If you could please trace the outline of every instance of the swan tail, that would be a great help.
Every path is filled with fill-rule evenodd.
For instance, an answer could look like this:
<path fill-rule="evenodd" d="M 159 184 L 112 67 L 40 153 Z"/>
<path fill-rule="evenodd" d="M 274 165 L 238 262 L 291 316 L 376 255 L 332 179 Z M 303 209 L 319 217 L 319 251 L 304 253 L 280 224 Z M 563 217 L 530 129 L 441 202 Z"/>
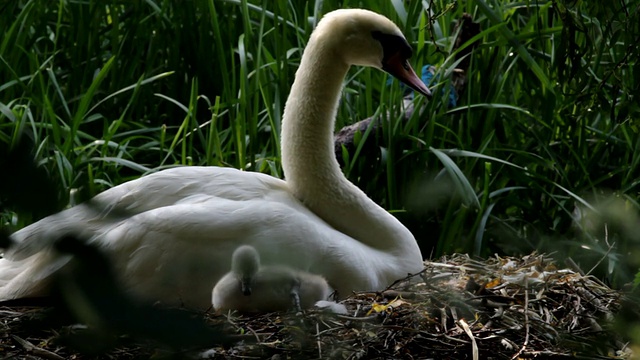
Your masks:
<path fill-rule="evenodd" d="M 4 254 L 4 258 L 18 262 L 34 256 L 43 251 L 49 251 L 55 242 L 65 236 L 71 235 L 82 238 L 89 239 L 103 226 L 109 225 L 109 223 L 98 218 L 91 213 L 85 205 L 79 205 L 78 206 L 50 216 L 28 226 L 10 235 L 9 239 L 10 243 L 5 250 Z"/>
<path fill-rule="evenodd" d="M 22 260 L 15 261 L 4 258 L 0 259 L 0 301 L 47 296 L 50 290 L 52 275 L 68 262 L 70 258 L 69 256 L 55 256 L 52 251 L 42 251 L 32 256 Z"/>

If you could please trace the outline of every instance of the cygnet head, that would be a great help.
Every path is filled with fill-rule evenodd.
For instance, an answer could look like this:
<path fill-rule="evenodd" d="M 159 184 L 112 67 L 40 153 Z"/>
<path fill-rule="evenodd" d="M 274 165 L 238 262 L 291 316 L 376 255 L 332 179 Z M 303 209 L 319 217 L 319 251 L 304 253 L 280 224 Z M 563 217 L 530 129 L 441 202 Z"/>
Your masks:
<path fill-rule="evenodd" d="M 237 248 L 232 255 L 232 271 L 240 281 L 242 293 L 247 296 L 251 295 L 252 290 L 251 285 L 254 277 L 260 268 L 260 258 L 258 253 L 254 247 L 248 245 L 244 245 Z"/>
<path fill-rule="evenodd" d="M 398 27 L 389 19 L 381 15 L 368 10 L 358 9 L 341 9 L 326 14 L 320 21 L 310 40 L 327 47 L 333 50 L 333 55 L 341 58 L 346 64 L 375 67 L 389 73 L 425 96 L 431 96 L 431 92 L 417 76 L 408 61 L 413 52 L 411 47 Z"/>

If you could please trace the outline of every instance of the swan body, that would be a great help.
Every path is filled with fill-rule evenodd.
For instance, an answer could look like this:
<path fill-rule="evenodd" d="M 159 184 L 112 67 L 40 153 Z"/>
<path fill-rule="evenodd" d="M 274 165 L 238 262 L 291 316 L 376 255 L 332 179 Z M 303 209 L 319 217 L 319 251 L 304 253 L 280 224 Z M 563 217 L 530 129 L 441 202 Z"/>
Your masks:
<path fill-rule="evenodd" d="M 339 294 L 346 296 L 353 291 L 382 289 L 393 281 L 422 269 L 422 256 L 413 235 L 395 218 L 376 204 L 344 177 L 333 154 L 333 133 L 337 106 L 346 72 L 351 65 L 372 66 L 389 72 L 422 94 L 431 94 L 408 65 L 411 49 L 398 28 L 388 19 L 369 10 L 339 10 L 326 14 L 312 34 L 303 55 L 285 107 L 282 123 L 282 163 L 286 181 L 262 174 L 217 167 L 181 167 L 160 171 L 109 189 L 87 202 L 43 219 L 12 234 L 12 245 L 0 260 L 0 300 L 46 295 L 48 278 L 68 260 L 57 256 L 48 248 L 56 239 L 70 233 L 86 239 L 105 252 L 112 262 L 119 280 L 132 295 L 144 300 L 204 309 L 211 305 L 211 288 L 229 271 L 233 251 L 241 244 L 254 246 L 265 264 L 278 264 L 304 272 L 322 275 Z"/>
<path fill-rule="evenodd" d="M 321 276 L 301 271 L 283 265 L 261 266 L 259 253 L 252 246 L 244 245 L 237 248 L 233 254 L 230 272 L 223 276 L 214 287 L 212 293 L 212 307 L 217 311 L 236 310 L 244 312 L 263 312 L 287 310 L 293 308 L 299 309 L 312 307 L 318 301 L 327 299 L 332 292 L 326 280 Z"/>

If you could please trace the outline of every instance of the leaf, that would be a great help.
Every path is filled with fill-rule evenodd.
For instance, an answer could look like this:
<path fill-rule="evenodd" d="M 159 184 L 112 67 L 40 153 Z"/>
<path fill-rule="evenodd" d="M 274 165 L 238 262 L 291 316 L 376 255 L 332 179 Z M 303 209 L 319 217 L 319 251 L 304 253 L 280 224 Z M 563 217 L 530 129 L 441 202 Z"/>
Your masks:
<path fill-rule="evenodd" d="M 554 86 L 545 74 L 543 70 L 537 62 L 533 58 L 526 48 L 522 45 L 513 32 L 508 27 L 504 26 L 498 29 L 501 34 L 513 45 L 522 59 L 531 69 L 538 78 L 542 84 L 543 89 L 546 89 L 552 93 L 554 93 Z M 475 2 L 478 6 L 479 10 L 495 25 L 502 23 L 502 19 L 490 8 L 484 0 L 476 0 Z"/>
<path fill-rule="evenodd" d="M 486 284 L 485 287 L 485 288 L 490 289 L 495 287 L 501 284 L 502 284 L 502 282 L 500 278 L 496 278 Z"/>
<path fill-rule="evenodd" d="M 452 159 L 442 151 L 441 151 L 430 146 L 429 150 L 436 155 L 450 175 L 456 189 L 463 199 L 463 203 L 470 207 L 472 205 L 478 208 L 481 206 L 473 188 L 466 177 Z"/>

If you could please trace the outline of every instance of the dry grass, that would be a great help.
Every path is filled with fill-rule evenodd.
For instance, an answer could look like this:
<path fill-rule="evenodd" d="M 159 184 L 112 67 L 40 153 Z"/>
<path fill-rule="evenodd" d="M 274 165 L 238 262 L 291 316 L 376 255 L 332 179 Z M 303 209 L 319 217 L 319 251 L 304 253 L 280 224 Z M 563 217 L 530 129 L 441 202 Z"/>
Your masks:
<path fill-rule="evenodd" d="M 99 355 L 79 355 L 61 345 L 70 341 L 89 343 L 97 339 L 86 338 L 86 329 L 51 322 L 50 310 L 42 307 L 11 306 L 0 308 L 1 331 L 0 350 L 8 358 L 76 359 L 99 358 L 187 358 L 242 359 L 326 358 L 343 359 L 435 358 L 440 359 L 506 359 L 549 358 L 616 359 L 631 358 L 630 352 L 612 328 L 612 320 L 621 307 L 622 295 L 593 278 L 572 270 L 557 268 L 547 256 L 535 254 L 521 258 L 494 257 L 484 261 L 474 260 L 465 255 L 457 255 L 426 263 L 424 272 L 398 282 L 385 291 L 356 293 L 342 302 L 349 310 L 349 316 L 328 314 L 314 309 L 301 313 L 236 314 L 203 314 L 210 324 L 224 327 L 233 339 L 224 346 L 214 346 L 216 341 L 212 338 L 212 347 L 188 351 L 169 351 L 152 342 L 135 340 L 125 336 L 100 341 L 114 346 L 107 353 Z"/>

